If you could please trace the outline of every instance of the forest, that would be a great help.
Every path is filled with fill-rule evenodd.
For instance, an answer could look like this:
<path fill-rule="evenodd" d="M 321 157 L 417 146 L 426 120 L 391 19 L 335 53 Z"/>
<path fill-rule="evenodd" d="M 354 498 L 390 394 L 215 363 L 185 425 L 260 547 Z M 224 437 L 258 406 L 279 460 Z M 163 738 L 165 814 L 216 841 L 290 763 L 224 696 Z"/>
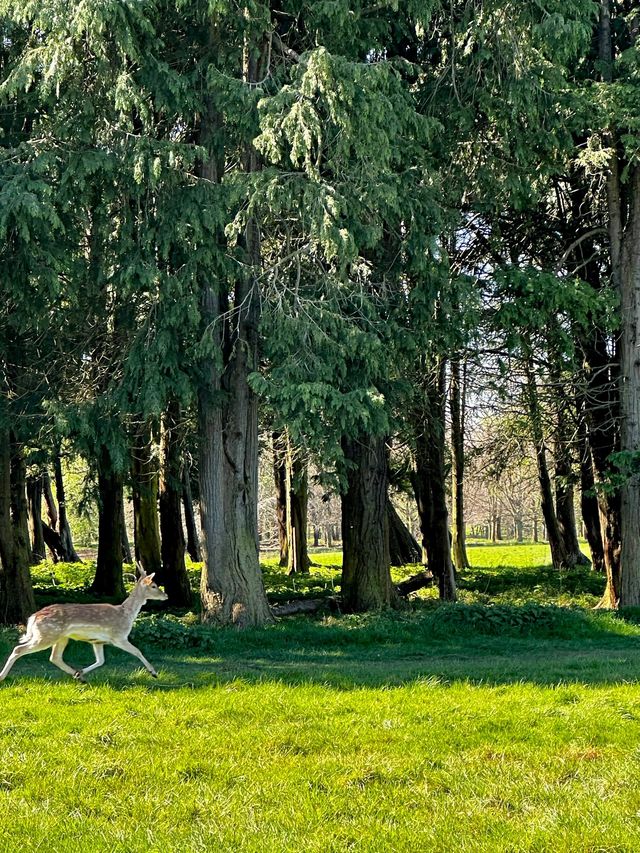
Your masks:
<path fill-rule="evenodd" d="M 65 459 L 85 464 L 81 500 L 94 502 L 99 518 L 93 594 L 123 596 L 123 502 L 133 499 L 135 555 L 146 571 L 156 571 L 176 607 L 190 604 L 181 506 L 185 491 L 189 553 L 196 559 L 202 546 L 201 612 L 204 622 L 254 627 L 272 620 L 259 565 L 258 460 L 272 453 L 282 556 L 292 572 L 306 572 L 308 480 L 340 501 L 344 559 L 340 600 L 345 611 L 357 612 L 397 605 L 389 564 L 416 562 L 415 545 L 390 502 L 389 491 L 412 498 L 420 548 L 442 599 L 456 600 L 456 572 L 465 566 L 465 467 L 475 459 L 485 482 L 535 472 L 525 500 L 535 502 L 556 569 L 582 562 L 576 527 L 585 530 L 595 570 L 606 575 L 603 607 L 640 605 L 640 370 L 635 351 L 640 311 L 640 220 L 638 12 L 632 2 L 300 3 L 283 4 L 56 2 L 2 4 L 0 235 L 4 268 L 1 316 L 0 617 L 6 625 L 25 620 L 34 605 L 29 565 L 46 555 L 43 531 L 57 559 L 75 558 L 62 472 Z M 43 490 L 52 518 L 42 525 Z"/>
<path fill-rule="evenodd" d="M 4 658 L 31 614 L 50 603 L 120 603 L 152 573 L 169 600 L 150 604 L 133 632 L 160 668 L 154 690 L 120 653 L 82 689 L 36 657 L 18 664 L 2 687 L 0 790 L 17 819 L 0 829 L 1 849 L 102 850 L 475 850 L 632 851 L 640 842 L 632 744 L 640 709 L 635 693 L 640 612 L 640 10 L 635 0 L 247 0 L 0 0 L 0 652 Z M 82 817 L 78 839 L 41 811 L 51 795 L 57 811 Z M 90 783 L 85 795 L 57 790 L 68 774 Z M 145 837 L 133 835 L 127 816 L 137 809 Z"/>

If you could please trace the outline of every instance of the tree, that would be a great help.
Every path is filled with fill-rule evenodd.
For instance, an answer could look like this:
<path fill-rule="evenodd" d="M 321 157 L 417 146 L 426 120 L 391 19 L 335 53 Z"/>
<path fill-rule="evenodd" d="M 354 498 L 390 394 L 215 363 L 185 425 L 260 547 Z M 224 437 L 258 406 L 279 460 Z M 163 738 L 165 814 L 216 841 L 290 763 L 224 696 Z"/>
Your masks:
<path fill-rule="evenodd" d="M 634 463 L 640 444 L 640 368 L 637 357 L 637 342 L 640 329 L 640 259 L 637 250 L 640 240 L 640 165 L 637 158 L 638 137 L 636 125 L 625 105 L 637 99 L 638 81 L 631 58 L 637 57 L 640 20 L 625 3 L 615 4 L 613 20 L 610 0 L 601 0 L 598 33 L 598 58 L 602 84 L 596 87 L 596 104 L 600 109 L 602 149 L 605 167 L 607 223 L 609 240 L 611 285 L 618 294 L 620 303 L 619 381 L 620 393 L 620 451 L 625 476 L 620 488 L 620 560 L 618 577 L 615 564 L 608 567 L 605 600 L 610 605 L 640 605 L 640 542 L 637 532 L 640 527 L 640 475 Z"/>
<path fill-rule="evenodd" d="M 276 489 L 276 513 L 280 543 L 280 564 L 287 567 L 290 574 L 308 573 L 310 564 L 307 539 L 307 511 L 309 490 L 307 464 L 302 455 L 301 449 L 294 448 L 286 428 L 283 432 L 273 432 L 274 474 Z"/>
<path fill-rule="evenodd" d="M 341 584 L 343 605 L 349 611 L 355 612 L 385 608 L 396 604 L 397 595 L 390 576 L 388 509 L 387 454 L 384 438 L 364 435 L 354 439 L 343 441 L 344 456 L 347 463 L 347 485 L 342 495 L 343 565 Z"/>
<path fill-rule="evenodd" d="M 159 483 L 159 463 L 151 426 L 146 423 L 135 431 L 132 446 L 132 488 L 133 496 L 135 559 L 141 564 L 146 574 L 156 574 L 156 583 L 164 583 L 164 577 L 161 553 L 160 532 L 158 509 Z"/>
<path fill-rule="evenodd" d="M 465 419 L 465 398 L 464 369 L 461 377 L 460 362 L 455 357 L 451 362 L 451 371 L 449 399 L 451 420 L 452 494 L 452 548 L 454 565 L 461 570 L 470 567 L 465 545 L 466 535 L 464 508 L 464 476 L 465 460 L 464 441 Z"/>
<path fill-rule="evenodd" d="M 181 510 L 182 486 L 182 451 L 180 437 L 180 408 L 175 402 L 169 405 L 162 419 L 161 428 L 159 497 L 162 563 L 161 580 L 169 597 L 169 601 L 173 606 L 186 607 L 191 606 L 192 598 L 190 585 L 185 563 L 185 543 Z"/>
<path fill-rule="evenodd" d="M 187 536 L 187 542 L 186 546 L 190 559 L 194 562 L 200 562 L 202 558 L 200 547 L 199 538 L 193 502 L 191 478 L 191 456 L 188 454 L 184 456 L 182 468 L 183 487 L 182 496 Z"/>

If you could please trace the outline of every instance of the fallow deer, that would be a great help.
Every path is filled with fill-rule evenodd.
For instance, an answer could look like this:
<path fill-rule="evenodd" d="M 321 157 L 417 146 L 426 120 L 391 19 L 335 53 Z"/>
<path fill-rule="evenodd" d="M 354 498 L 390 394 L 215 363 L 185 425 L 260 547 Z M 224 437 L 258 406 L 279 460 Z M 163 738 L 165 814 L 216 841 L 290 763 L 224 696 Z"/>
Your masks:
<path fill-rule="evenodd" d="M 145 602 L 151 599 L 165 601 L 169 596 L 153 582 L 154 573 L 147 575 L 141 570 L 141 575 L 129 597 L 121 605 L 101 604 L 55 604 L 45 607 L 31 616 L 28 621 L 26 631 L 8 658 L 0 674 L 0 681 L 4 680 L 16 660 L 25 655 L 51 648 L 50 662 L 82 682 L 87 673 L 101 666 L 104 662 L 104 644 L 110 644 L 137 657 L 154 678 L 158 674 L 138 648 L 128 641 L 128 637 L 134 622 Z M 62 656 L 70 639 L 92 643 L 96 662 L 78 671 L 65 663 Z"/>

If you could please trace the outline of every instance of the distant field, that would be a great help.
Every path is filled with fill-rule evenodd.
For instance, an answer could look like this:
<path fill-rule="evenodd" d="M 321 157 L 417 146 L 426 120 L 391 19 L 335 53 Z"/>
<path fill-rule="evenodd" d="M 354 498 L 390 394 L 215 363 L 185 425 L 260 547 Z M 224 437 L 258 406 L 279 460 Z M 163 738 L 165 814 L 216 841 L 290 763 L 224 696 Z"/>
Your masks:
<path fill-rule="evenodd" d="M 274 851 L 435 851 L 587 853 L 637 851 L 640 845 L 640 692 L 640 629 L 634 622 L 583 606 L 596 601 L 603 581 L 586 570 L 559 575 L 547 566 L 545 546 L 497 546 L 471 548 L 474 570 L 461 575 L 461 605 L 440 606 L 432 596 L 397 614 L 287 619 L 259 632 L 212 631 L 199 625 L 195 616 L 143 617 L 134 638 L 161 672 L 155 683 L 130 657 L 109 648 L 105 667 L 91 674 L 88 686 L 74 684 L 39 654 L 18 662 L 0 692 L 0 851 L 127 851 Z M 42 595 L 76 595 L 92 568 L 41 566 L 36 574 Z M 340 555 L 327 553 L 307 581 L 310 594 L 336 588 Z M 287 594 L 292 582 L 271 564 L 265 570 L 271 593 Z M 66 656 L 77 663 L 88 660 L 89 649 L 72 643 Z M 16 633 L 0 633 L 0 654 L 7 655 Z"/>

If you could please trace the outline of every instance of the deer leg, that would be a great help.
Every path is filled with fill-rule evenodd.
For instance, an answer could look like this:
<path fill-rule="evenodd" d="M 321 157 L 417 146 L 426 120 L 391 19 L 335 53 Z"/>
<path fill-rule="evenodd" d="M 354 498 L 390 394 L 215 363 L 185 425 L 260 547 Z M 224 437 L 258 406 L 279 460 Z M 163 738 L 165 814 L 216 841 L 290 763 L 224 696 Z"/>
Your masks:
<path fill-rule="evenodd" d="M 4 667 L 0 673 L 0 681 L 4 680 L 15 662 L 20 657 L 46 649 L 50 647 L 51 643 L 41 642 L 32 646 L 28 644 L 18 644 L 14 649 L 7 660 Z"/>
<path fill-rule="evenodd" d="M 140 650 L 131 643 L 126 639 L 112 641 L 112 644 L 118 648 L 135 656 L 140 660 L 153 677 L 158 678 L 157 673 L 154 667 L 149 663 Z"/>
<path fill-rule="evenodd" d="M 104 663 L 104 646 L 100 643 L 92 643 L 95 655 L 95 663 L 88 666 L 79 671 L 80 676 L 84 676 L 89 672 L 103 665 Z"/>
<path fill-rule="evenodd" d="M 68 643 L 68 638 L 61 636 L 53 646 L 50 657 L 50 661 L 64 672 L 76 678 L 79 677 L 79 671 L 65 663 L 62 656 L 65 649 Z"/>

